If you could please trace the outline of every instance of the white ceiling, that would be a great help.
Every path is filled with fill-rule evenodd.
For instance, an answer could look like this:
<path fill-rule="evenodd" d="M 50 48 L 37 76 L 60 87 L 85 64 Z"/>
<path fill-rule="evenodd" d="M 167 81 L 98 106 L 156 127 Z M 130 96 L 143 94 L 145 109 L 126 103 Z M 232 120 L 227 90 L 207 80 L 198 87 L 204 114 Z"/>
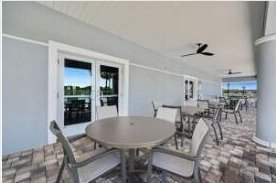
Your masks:
<path fill-rule="evenodd" d="M 79 2 L 50 2 L 45 1 L 40 3 L 68 15 L 109 32 L 147 48 L 156 51 L 165 56 L 170 58 L 175 61 L 179 61 L 199 68 L 211 73 L 219 75 L 227 72 L 226 70 L 230 68 L 236 71 L 243 71 L 237 76 L 256 75 L 254 63 L 253 50 L 254 39 L 261 35 L 264 7 L 264 2 L 170 2 L 121 2 L 117 1 L 109 2 L 89 2 L 85 1 Z M 180 55 L 193 52 L 197 49 L 195 43 L 200 42 L 209 44 L 208 51 L 214 52 L 215 56 L 209 57 L 198 55 L 189 57 L 181 58 Z"/>

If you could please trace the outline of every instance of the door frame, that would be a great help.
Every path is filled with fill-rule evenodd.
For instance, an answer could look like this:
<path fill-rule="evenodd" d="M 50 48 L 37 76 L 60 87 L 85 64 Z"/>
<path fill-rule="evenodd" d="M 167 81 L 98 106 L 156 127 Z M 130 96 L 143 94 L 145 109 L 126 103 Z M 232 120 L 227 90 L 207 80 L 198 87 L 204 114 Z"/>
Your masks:
<path fill-rule="evenodd" d="M 59 103 L 58 99 L 59 91 L 59 79 L 58 81 L 59 73 L 59 67 L 58 63 L 59 58 L 59 54 L 68 54 L 86 58 L 91 58 L 91 60 L 95 59 L 96 60 L 103 61 L 116 64 L 122 64 L 123 76 L 122 80 L 123 82 L 123 87 L 122 92 L 123 96 L 121 97 L 123 102 L 122 110 L 121 115 L 128 116 L 128 112 L 129 82 L 129 60 L 124 59 L 93 51 L 65 44 L 50 40 L 49 42 L 48 55 L 48 107 L 47 124 L 48 140 L 48 144 L 56 142 L 56 137 L 52 134 L 49 128 L 51 120 L 58 120 L 58 107 Z M 74 129 L 79 131 L 79 133 L 84 132 L 84 127 L 79 125 L 79 129 Z"/>

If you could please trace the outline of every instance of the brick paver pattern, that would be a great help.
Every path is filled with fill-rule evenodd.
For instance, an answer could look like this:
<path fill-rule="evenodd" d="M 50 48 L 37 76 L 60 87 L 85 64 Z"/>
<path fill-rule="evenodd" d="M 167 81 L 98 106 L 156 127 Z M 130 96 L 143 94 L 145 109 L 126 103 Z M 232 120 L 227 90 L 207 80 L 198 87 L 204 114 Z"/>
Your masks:
<path fill-rule="evenodd" d="M 236 182 L 276 182 L 276 149 L 267 148 L 256 144 L 251 139 L 255 132 L 256 112 L 256 108 L 251 108 L 248 112 L 242 111 L 243 123 L 236 125 L 233 117 L 229 115 L 227 120 L 223 119 L 221 123 L 224 137 L 218 147 L 214 141 L 214 133 L 210 134 L 202 152 L 202 159 L 200 164 L 201 174 L 204 182 L 213 183 L 219 183 L 223 182 L 227 183 Z M 36 182 L 40 183 L 49 182 L 55 182 L 59 168 L 63 158 L 63 151 L 60 143 L 56 143 L 32 149 L 7 155 L 2 157 L 2 180 L 4 183 L 21 182 Z M 87 137 L 83 137 L 73 142 L 74 150 L 77 159 L 81 159 L 88 156 L 93 151 L 94 142 Z M 153 182 L 162 182 L 175 183 L 184 182 L 180 177 L 169 174 L 165 174 L 165 179 L 159 172 L 155 172 L 152 178 Z M 107 183 L 120 182 L 118 176 L 120 170 L 115 170 L 110 174 L 97 180 L 96 183 Z M 190 146 L 190 139 L 184 139 L 184 146 L 179 148 L 182 151 L 188 151 Z M 70 174 L 66 169 L 63 174 L 63 182 L 72 182 Z M 171 140 L 165 145 L 171 148 L 175 149 L 173 140 Z M 147 154 L 141 153 L 146 160 Z M 145 179 L 145 174 L 141 174 L 141 178 Z M 144 164 L 143 157 L 140 164 Z"/>

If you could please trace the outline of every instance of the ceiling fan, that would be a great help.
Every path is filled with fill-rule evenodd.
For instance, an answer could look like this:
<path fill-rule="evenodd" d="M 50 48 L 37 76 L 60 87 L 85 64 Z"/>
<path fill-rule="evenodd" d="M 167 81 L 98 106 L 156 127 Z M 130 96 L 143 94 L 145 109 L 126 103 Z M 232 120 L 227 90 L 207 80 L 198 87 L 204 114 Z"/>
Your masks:
<path fill-rule="evenodd" d="M 214 54 L 215 53 L 208 52 L 204 52 L 208 46 L 208 44 L 199 43 L 195 44 L 199 47 L 198 48 L 195 53 L 193 53 L 180 56 L 183 57 L 194 55 L 199 54 L 207 56 L 213 56 Z"/>
<path fill-rule="evenodd" d="M 229 75 L 236 74 L 241 74 L 243 72 L 233 72 L 230 68 L 227 74 Z"/>

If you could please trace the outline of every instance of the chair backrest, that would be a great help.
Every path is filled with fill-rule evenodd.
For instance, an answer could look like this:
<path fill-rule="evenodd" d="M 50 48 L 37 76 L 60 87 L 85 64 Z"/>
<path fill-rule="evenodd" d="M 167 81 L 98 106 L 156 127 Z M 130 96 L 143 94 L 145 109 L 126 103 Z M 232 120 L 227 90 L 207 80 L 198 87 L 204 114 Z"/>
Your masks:
<path fill-rule="evenodd" d="M 166 108 L 177 109 L 176 120 L 178 122 L 182 122 L 182 117 L 183 115 L 181 110 L 181 106 L 177 106 L 167 105 L 162 105 L 163 108 Z"/>
<path fill-rule="evenodd" d="M 117 109 L 116 105 L 111 105 L 113 106 L 107 106 L 97 107 L 97 119 L 101 119 L 114 117 L 118 116 Z"/>
<path fill-rule="evenodd" d="M 185 105 L 188 106 L 192 106 L 197 107 L 197 100 L 190 99 L 186 101 L 185 100 Z"/>
<path fill-rule="evenodd" d="M 238 102 L 237 102 L 234 110 L 237 111 L 239 111 L 242 103 L 242 99 L 239 99 Z"/>
<path fill-rule="evenodd" d="M 226 101 L 225 97 L 219 97 L 219 102 L 221 103 L 225 103 Z"/>
<path fill-rule="evenodd" d="M 157 113 L 156 118 L 161 119 L 168 121 L 172 123 L 175 123 L 176 119 L 177 111 L 177 109 L 170 108 L 160 107 L 159 106 Z"/>
<path fill-rule="evenodd" d="M 204 144 L 204 142 L 206 138 L 208 133 L 209 133 L 209 126 L 201 117 L 200 119 L 196 126 L 192 136 L 191 153 L 192 156 L 194 156 L 198 157 L 200 154 Z"/>
<path fill-rule="evenodd" d="M 198 100 L 197 102 L 197 106 L 202 108 L 205 109 L 209 109 L 209 101 L 207 100 Z"/>
<path fill-rule="evenodd" d="M 51 121 L 50 124 L 50 129 L 51 131 L 57 138 L 61 143 L 64 151 L 64 155 L 66 155 L 69 162 L 69 163 L 71 162 L 72 163 L 76 163 L 76 160 L 71 147 L 69 142 L 65 136 L 63 134 L 56 122 L 57 121 Z"/>

